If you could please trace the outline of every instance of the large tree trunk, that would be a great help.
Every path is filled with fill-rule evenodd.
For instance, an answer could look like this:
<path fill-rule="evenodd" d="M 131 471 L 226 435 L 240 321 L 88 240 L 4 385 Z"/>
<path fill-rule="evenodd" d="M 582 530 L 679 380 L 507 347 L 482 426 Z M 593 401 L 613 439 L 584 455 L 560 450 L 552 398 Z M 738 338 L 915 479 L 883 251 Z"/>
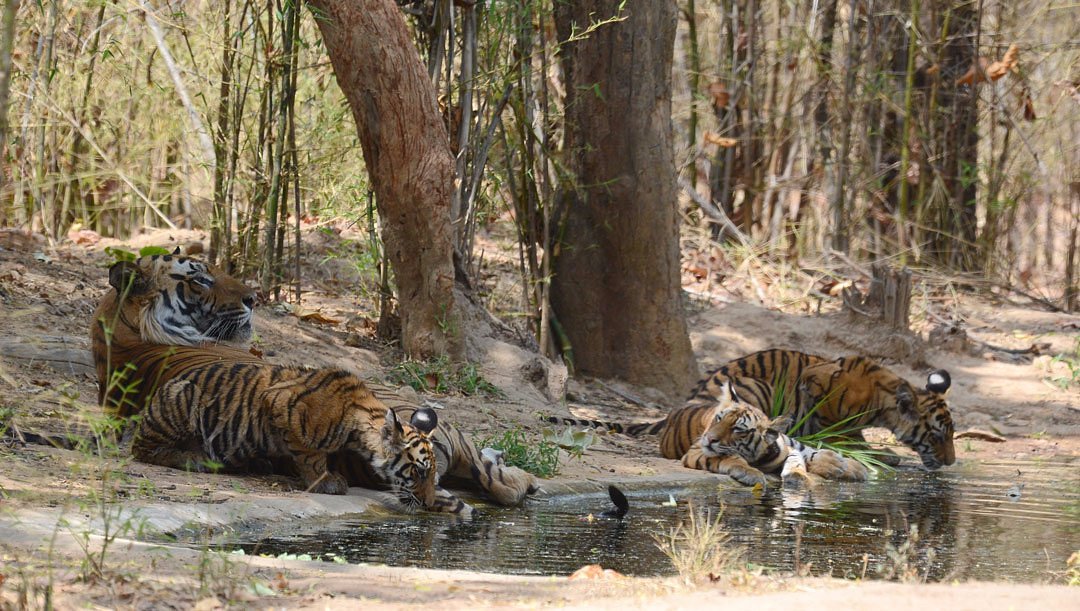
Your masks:
<path fill-rule="evenodd" d="M 584 38 L 562 46 L 561 60 L 566 76 L 566 162 L 576 178 L 577 189 L 560 195 L 564 226 L 554 232 L 558 235 L 551 302 L 559 322 L 572 346 L 576 371 L 589 375 L 620 378 L 635 384 L 652 386 L 670 395 L 683 393 L 696 372 L 681 301 L 678 228 L 671 116 L 671 72 L 677 8 L 672 0 L 633 3 L 625 12 L 627 20 L 601 26 Z M 555 20 L 560 41 L 585 30 L 591 22 L 616 15 L 619 0 L 555 3 Z"/>
<path fill-rule="evenodd" d="M 310 0 L 339 84 L 352 108 L 383 228 L 382 239 L 396 278 L 401 317 L 403 349 L 414 358 L 440 354 L 462 355 L 462 345 L 453 293 L 454 276 L 450 208 L 454 176 L 448 134 L 438 112 L 434 88 L 412 42 L 402 16 L 392 0 Z"/>

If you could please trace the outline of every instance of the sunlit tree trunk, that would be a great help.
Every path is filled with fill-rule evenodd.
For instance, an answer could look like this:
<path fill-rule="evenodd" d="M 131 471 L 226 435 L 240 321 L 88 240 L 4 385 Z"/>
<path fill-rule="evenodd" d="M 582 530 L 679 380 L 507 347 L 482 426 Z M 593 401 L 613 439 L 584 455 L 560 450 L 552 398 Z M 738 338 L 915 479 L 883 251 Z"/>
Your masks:
<path fill-rule="evenodd" d="M 453 292 L 454 278 L 450 209 L 454 177 L 448 135 L 437 109 L 434 87 L 420 59 L 397 5 L 391 0 L 350 1 L 346 0 L 313 0 L 308 3 L 313 10 L 339 84 L 352 110 L 382 224 L 382 237 L 396 280 L 400 305 L 403 347 L 410 356 L 425 357 L 441 354 L 460 356 L 462 345 Z"/>
<path fill-rule="evenodd" d="M 556 255 L 552 285 L 552 304 L 557 322 L 572 348 L 577 372 L 602 377 L 614 377 L 658 389 L 674 397 L 686 391 L 695 371 L 681 299 L 678 232 L 671 110 L 671 75 L 677 8 L 672 0 L 656 0 L 628 5 L 621 22 L 602 25 L 583 38 L 563 45 L 561 59 L 566 77 L 566 163 L 576 179 L 577 188 L 561 193 L 562 226 L 556 229 Z M 620 2 L 613 0 L 594 0 L 555 4 L 557 36 L 564 41 L 587 29 L 590 23 L 617 15 Z"/>

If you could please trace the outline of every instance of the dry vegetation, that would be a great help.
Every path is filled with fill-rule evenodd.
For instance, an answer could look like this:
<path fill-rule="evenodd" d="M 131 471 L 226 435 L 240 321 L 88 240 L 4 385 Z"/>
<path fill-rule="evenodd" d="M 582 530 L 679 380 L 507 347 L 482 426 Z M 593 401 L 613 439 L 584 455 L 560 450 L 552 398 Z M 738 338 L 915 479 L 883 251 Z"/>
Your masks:
<path fill-rule="evenodd" d="M 1076 278 L 1077 222 L 1080 217 L 1078 53 L 1070 26 L 1075 9 L 1066 2 L 985 3 L 971 32 L 959 31 L 964 2 L 785 5 L 685 0 L 676 44 L 674 121 L 684 200 L 684 236 L 700 251 L 719 233 L 781 266 L 846 254 L 856 259 L 885 258 L 952 272 L 975 270 L 977 280 L 1018 288 L 1062 306 Z M 296 219 L 337 218 L 373 230 L 377 223 L 352 123 L 310 14 L 286 2 L 22 3 L 14 32 L 7 154 L 0 203 L 0 224 L 42 233 L 54 244 L 85 229 L 122 238 L 145 226 L 212 226 L 211 252 L 244 270 L 260 265 L 264 289 L 290 284 Z M 462 4 L 450 20 L 441 1 L 404 4 L 436 85 L 462 178 L 454 201 L 460 247 L 468 268 L 481 277 L 484 255 L 476 236 L 490 218 L 507 214 L 515 220 L 522 288 L 517 307 L 537 327 L 544 299 L 545 241 L 558 229 L 548 204 L 565 182 L 559 161 L 562 80 L 548 2 Z M 978 110 L 969 130 L 978 135 L 976 152 L 954 161 L 948 123 L 966 105 Z M 970 68 L 969 63 L 948 64 L 955 45 L 977 44 L 989 77 L 942 73 Z M 369 237 L 372 273 L 386 280 L 375 231 Z M 619 14 L 598 16 L 594 27 L 617 27 Z"/>
<path fill-rule="evenodd" d="M 961 457 L 1075 454 L 1080 427 L 1080 327 L 1061 310 L 1075 307 L 1080 189 L 1080 50 L 1075 40 L 1076 7 L 1064 0 L 984 3 L 973 34 L 987 73 L 941 75 L 947 44 L 966 36 L 947 27 L 960 2 L 802 3 L 683 0 L 674 66 L 676 143 L 681 183 L 683 287 L 690 296 L 692 341 L 702 367 L 771 345 L 884 357 L 913 381 L 931 364 L 960 370 L 952 397 L 958 428 L 994 428 L 1010 438 L 1003 446 L 969 441 Z M 375 336 L 391 284 L 356 132 L 310 14 L 286 2 L 23 2 L 13 29 L 11 84 L 0 180 L 0 301 L 6 339 L 57 336 L 85 351 L 86 322 L 105 286 L 103 247 L 200 243 L 243 275 L 292 305 L 261 310 L 258 343 L 270 359 L 350 365 L 380 376 L 401 363 L 401 353 Z M 537 334 L 545 299 L 552 198 L 568 178 L 560 165 L 563 85 L 550 1 L 530 2 L 401 2 L 434 77 L 457 162 L 458 241 L 481 302 L 524 335 Z M 338 601 L 322 580 L 339 568 L 185 552 L 160 575 L 146 575 L 146 556 L 125 546 L 120 557 L 96 536 L 88 547 L 0 547 L 0 607 L 36 606 L 269 605 L 325 606 Z M 122 540 L 139 526 L 114 501 L 213 505 L 249 495 L 290 496 L 286 479 L 191 477 L 115 459 L 104 462 L 53 449 L 3 448 L 2 507 L 92 517 Z M 622 607 L 628 592 L 646 602 L 665 595 L 672 605 L 703 604 L 669 583 L 588 584 L 562 589 L 545 583 L 412 573 L 353 572 L 338 575 L 349 598 L 379 597 L 381 606 L 432 601 L 430 588 L 459 608 L 484 600 L 580 603 L 594 595 Z M 535 411 L 568 407 L 580 414 L 656 417 L 658 406 L 639 390 L 571 380 L 567 399 L 553 403 L 547 387 L 498 362 L 485 362 L 479 371 L 509 395 L 484 402 L 442 396 L 458 425 L 480 438 L 499 435 L 492 422 L 536 433 Z M 81 428 L 95 411 L 93 378 L 83 370 L 57 373 L 39 361 L 0 361 L 0 414 L 24 427 Z M 914 267 L 911 352 L 901 355 L 840 313 L 843 288 L 865 288 L 874 259 Z M 656 476 L 678 470 L 643 443 L 605 436 L 582 459 L 563 462 L 563 478 Z M 964 104 L 976 109 L 977 155 L 950 175 L 948 118 Z M 749 577 L 725 591 L 736 594 L 782 588 L 767 578 Z M 928 345 L 921 339 L 959 323 L 966 338 Z M 992 604 L 1032 600 L 1019 590 L 982 596 Z M 81 523 L 62 530 L 73 542 L 92 531 Z M 712 572 L 724 563 L 699 551 L 674 553 L 700 556 Z M 896 590 L 881 591 L 875 601 L 895 600 Z M 195 225 L 210 234 L 169 229 Z"/>

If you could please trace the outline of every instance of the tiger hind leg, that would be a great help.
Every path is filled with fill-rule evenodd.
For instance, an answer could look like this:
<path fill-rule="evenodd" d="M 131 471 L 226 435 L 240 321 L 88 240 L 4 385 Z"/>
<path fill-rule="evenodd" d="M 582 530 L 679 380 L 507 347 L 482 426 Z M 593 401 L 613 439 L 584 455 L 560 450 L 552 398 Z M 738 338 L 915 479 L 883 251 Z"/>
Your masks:
<path fill-rule="evenodd" d="M 827 479 L 850 481 L 866 481 L 870 475 L 867 468 L 856 460 L 845 457 L 831 450 L 826 449 L 814 450 L 806 448 L 804 458 L 809 472 Z"/>
<path fill-rule="evenodd" d="M 519 468 L 507 465 L 499 452 L 489 448 L 482 452 L 477 450 L 476 446 L 450 425 L 440 422 L 435 432 L 437 446 L 450 453 L 445 475 L 470 481 L 480 490 L 485 493 L 495 502 L 503 505 L 512 506 L 520 504 L 526 496 L 535 492 L 539 489 L 536 478 L 531 474 Z"/>

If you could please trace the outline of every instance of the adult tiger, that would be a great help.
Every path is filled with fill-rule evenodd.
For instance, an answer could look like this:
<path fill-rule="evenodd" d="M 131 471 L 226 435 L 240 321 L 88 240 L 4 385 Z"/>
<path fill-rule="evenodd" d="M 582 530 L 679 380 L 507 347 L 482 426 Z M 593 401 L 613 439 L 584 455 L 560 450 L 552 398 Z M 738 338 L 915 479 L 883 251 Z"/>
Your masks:
<path fill-rule="evenodd" d="M 162 373 L 157 353 L 149 358 L 143 350 L 148 345 L 196 346 L 226 344 L 242 345 L 251 338 L 255 291 L 238 280 L 199 260 L 180 255 L 178 249 L 174 254 L 144 256 L 133 262 L 124 261 L 113 264 L 109 270 L 110 289 L 96 309 L 90 327 L 92 352 L 99 384 L 99 402 L 110 415 L 126 417 L 142 411 Z M 188 358 L 171 369 L 173 376 L 180 372 L 177 367 L 193 367 L 217 360 L 218 356 L 209 351 L 200 359 L 188 353 Z"/>
<path fill-rule="evenodd" d="M 185 372 L 214 368 L 223 374 L 201 381 L 200 393 L 213 393 L 222 380 L 228 381 L 231 369 L 241 370 L 253 365 L 270 366 L 252 353 L 218 342 L 241 343 L 251 337 L 251 307 L 254 303 L 254 293 L 237 280 L 197 260 L 174 255 L 153 255 L 128 263 L 116 263 L 109 270 L 111 290 L 100 303 L 91 326 L 92 348 L 99 378 L 99 393 L 107 412 L 126 417 L 142 411 L 158 389 Z M 503 464 L 500 454 L 492 450 L 478 451 L 474 444 L 448 423 L 440 422 L 431 435 L 438 462 L 438 473 L 469 480 L 499 504 L 515 505 L 537 489 L 536 479 L 529 473 Z M 365 464 L 350 467 L 348 458 L 332 454 L 330 459 L 354 486 L 371 483 Z M 418 406 L 402 404 L 390 388 L 366 384 L 379 402 L 393 396 L 391 403 L 400 418 L 410 418 Z M 233 394 L 231 400 L 242 405 L 246 398 Z"/>
<path fill-rule="evenodd" d="M 943 370 L 931 372 L 925 390 L 916 389 L 895 373 L 863 357 L 844 357 L 831 362 L 819 356 L 794 351 L 774 349 L 759 352 L 736 359 L 711 371 L 696 385 L 687 403 L 659 421 L 631 424 L 560 418 L 548 418 L 552 422 L 603 428 L 634 436 L 660 433 L 661 453 L 667 458 L 680 459 L 706 427 L 699 413 L 701 409 L 723 398 L 725 388 L 733 388 L 741 400 L 766 412 L 787 414 L 798 427 L 792 434 L 802 435 L 826 431 L 831 427 L 839 430 L 837 435 L 863 441 L 861 429 L 873 426 L 888 428 L 903 443 L 917 452 L 926 468 L 933 469 L 954 463 L 953 424 L 944 396 L 950 386 L 949 373 Z"/>
<path fill-rule="evenodd" d="M 731 394 L 730 399 L 717 401 L 713 409 L 711 421 L 696 443 L 684 457 L 684 465 L 726 474 L 747 485 L 765 484 L 767 474 L 782 475 L 786 478 L 793 470 L 802 473 L 808 472 L 826 479 L 865 481 L 869 471 L 860 463 L 827 449 L 815 449 L 807 446 L 783 433 L 789 423 L 786 416 L 771 421 L 760 409 L 740 401 L 728 384 L 724 383 L 718 388 Z"/>

